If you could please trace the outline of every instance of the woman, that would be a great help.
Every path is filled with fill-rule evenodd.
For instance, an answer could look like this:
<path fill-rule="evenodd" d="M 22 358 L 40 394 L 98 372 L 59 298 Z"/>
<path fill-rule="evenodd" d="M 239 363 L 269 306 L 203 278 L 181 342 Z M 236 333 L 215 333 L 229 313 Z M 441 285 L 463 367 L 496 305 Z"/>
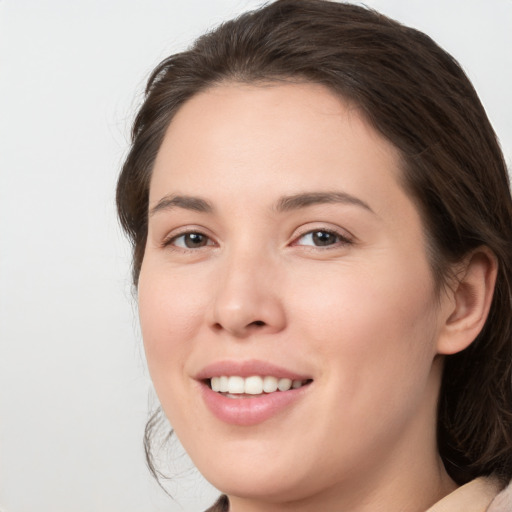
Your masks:
<path fill-rule="evenodd" d="M 169 57 L 155 70 L 133 129 L 133 143 L 119 180 L 117 196 L 120 219 L 134 246 L 133 279 L 138 290 L 141 325 L 150 372 L 164 412 L 198 469 L 225 494 L 211 510 L 260 511 L 512 510 L 511 490 L 503 490 L 512 476 L 512 267 L 512 204 L 506 168 L 496 137 L 472 86 L 456 62 L 426 36 L 365 8 L 316 0 L 281 0 L 227 23 L 199 39 L 189 51 Z"/>

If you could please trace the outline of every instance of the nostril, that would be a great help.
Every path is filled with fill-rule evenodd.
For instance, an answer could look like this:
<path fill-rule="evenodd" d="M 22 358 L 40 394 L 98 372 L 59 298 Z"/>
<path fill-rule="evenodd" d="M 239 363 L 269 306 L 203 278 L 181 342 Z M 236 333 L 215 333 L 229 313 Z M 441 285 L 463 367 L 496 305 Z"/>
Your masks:
<path fill-rule="evenodd" d="M 250 324 L 251 325 L 258 326 L 262 326 L 266 325 L 264 321 L 257 320 L 259 321 L 255 321 Z"/>

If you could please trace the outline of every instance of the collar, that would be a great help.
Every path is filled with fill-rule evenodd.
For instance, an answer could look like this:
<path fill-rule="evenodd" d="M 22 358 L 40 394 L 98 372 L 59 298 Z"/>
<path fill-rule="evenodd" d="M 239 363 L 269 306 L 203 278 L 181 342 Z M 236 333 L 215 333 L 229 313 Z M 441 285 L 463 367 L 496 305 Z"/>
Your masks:
<path fill-rule="evenodd" d="M 502 509 L 494 509 L 494 504 L 491 509 L 489 506 L 501 489 L 500 483 L 497 479 L 490 477 L 479 477 L 460 487 L 439 501 L 425 512 L 512 512 L 512 508 Z"/>

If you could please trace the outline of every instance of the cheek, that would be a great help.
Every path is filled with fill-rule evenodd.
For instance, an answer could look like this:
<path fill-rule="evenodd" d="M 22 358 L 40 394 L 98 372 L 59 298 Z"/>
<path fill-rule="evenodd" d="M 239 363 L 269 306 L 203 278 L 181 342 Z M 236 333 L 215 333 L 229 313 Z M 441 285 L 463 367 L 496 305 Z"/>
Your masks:
<path fill-rule="evenodd" d="M 366 347 L 376 349 L 383 348 L 383 339 L 399 344 L 413 342 L 405 335 L 422 330 L 417 327 L 428 325 L 435 326 L 435 315 L 434 310 L 435 298 L 428 268 L 409 264 L 409 269 L 398 263 L 395 272 L 390 271 L 391 265 L 383 265 L 380 272 L 378 266 L 365 265 L 331 269 L 328 273 L 323 273 L 322 279 L 289 279 L 293 283 L 297 283 L 288 292 L 290 310 L 297 318 L 305 320 L 312 334 L 324 331 L 330 332 L 330 336 L 324 336 L 328 345 L 330 339 L 333 343 L 332 350 L 337 347 L 336 339 L 352 343 L 356 349 Z"/>
<path fill-rule="evenodd" d="M 402 265 L 397 272 L 389 272 L 390 266 L 385 267 L 387 272 L 368 271 L 364 268 L 357 269 L 351 266 L 350 272 L 337 271 L 323 280 L 323 285 L 309 285 L 306 293 L 295 292 L 289 295 L 301 298 L 295 309 L 301 331 L 310 342 L 306 348 L 312 361 L 322 358 L 323 378 L 327 382 L 337 382 L 333 389 L 362 411 L 372 406 L 389 403 L 390 396 L 417 396 L 426 385 L 435 351 L 435 341 L 437 334 L 434 297 L 428 267 L 408 268 Z M 413 281 L 410 275 L 417 276 Z"/>
<path fill-rule="evenodd" d="M 186 355 L 191 347 L 190 340 L 194 338 L 201 325 L 203 317 L 203 306 L 200 291 L 195 289 L 194 293 L 185 293 L 190 287 L 190 283 L 185 283 L 170 272 L 162 271 L 148 264 L 143 265 L 139 280 L 138 293 L 139 315 L 142 333 L 148 366 L 157 392 L 161 381 L 172 379 L 182 373 Z"/>
<path fill-rule="evenodd" d="M 203 437 L 200 432 L 201 426 L 192 419 L 197 416 L 197 404 L 190 400 L 190 393 L 196 391 L 190 388 L 191 382 L 186 370 L 186 364 L 194 345 L 203 316 L 199 290 L 195 289 L 196 293 L 183 293 L 184 290 L 190 290 L 191 284 L 179 279 L 171 272 L 146 264 L 141 271 L 138 290 L 139 316 L 147 363 L 153 386 L 167 418 L 175 429 L 186 433 L 183 442 L 190 436 L 194 439 Z"/>

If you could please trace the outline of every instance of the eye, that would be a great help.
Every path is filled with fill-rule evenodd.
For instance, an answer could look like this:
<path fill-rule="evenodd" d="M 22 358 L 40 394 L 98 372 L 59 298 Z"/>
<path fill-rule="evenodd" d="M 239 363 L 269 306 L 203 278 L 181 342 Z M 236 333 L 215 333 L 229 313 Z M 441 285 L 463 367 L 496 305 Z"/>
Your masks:
<path fill-rule="evenodd" d="M 328 230 L 313 230 L 301 235 L 294 243 L 294 245 L 320 247 L 324 247 L 336 245 L 345 245 L 351 243 L 349 239 L 336 232 Z"/>
<path fill-rule="evenodd" d="M 207 236 L 202 233 L 198 232 L 189 232 L 173 237 L 164 244 L 167 245 L 171 245 L 179 248 L 186 249 L 196 249 L 201 248 L 207 246 L 214 245 L 212 240 Z"/>

